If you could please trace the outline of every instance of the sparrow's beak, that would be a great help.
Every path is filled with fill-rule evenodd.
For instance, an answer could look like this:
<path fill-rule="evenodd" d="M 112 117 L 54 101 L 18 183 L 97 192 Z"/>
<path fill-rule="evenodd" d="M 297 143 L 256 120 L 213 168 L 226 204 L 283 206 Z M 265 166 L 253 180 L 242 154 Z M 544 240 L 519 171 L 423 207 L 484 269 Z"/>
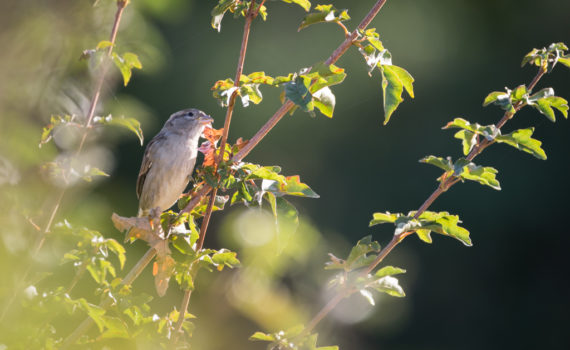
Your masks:
<path fill-rule="evenodd" d="M 201 116 L 199 120 L 201 125 L 206 125 L 211 123 L 215 120 L 213 118 L 208 115 L 203 115 L 205 116 Z"/>

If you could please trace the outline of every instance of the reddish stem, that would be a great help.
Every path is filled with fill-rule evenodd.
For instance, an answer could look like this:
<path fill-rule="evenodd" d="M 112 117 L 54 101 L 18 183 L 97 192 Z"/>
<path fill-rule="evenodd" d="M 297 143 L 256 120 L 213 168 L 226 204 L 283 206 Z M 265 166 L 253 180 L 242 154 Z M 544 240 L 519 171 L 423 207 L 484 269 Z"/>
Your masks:
<path fill-rule="evenodd" d="M 224 158 L 228 135 L 236 99 L 239 92 L 239 85 L 243 70 L 250 30 L 252 21 L 258 13 L 253 11 L 256 1 L 252 0 L 246 16 L 244 27 L 243 34 L 234 83 L 235 90 L 231 95 L 226 114 L 222 136 L 220 144 L 220 151 L 215 164 L 215 170 Z M 196 251 L 200 251 L 203 247 L 204 242 L 215 201 L 218 188 L 214 187 L 210 194 L 208 205 L 205 212 L 200 231 L 199 239 L 196 247 Z M 174 330 L 173 344 L 175 344 L 179 338 L 191 296 L 191 290 L 186 290 L 181 303 L 179 317 Z"/>
<path fill-rule="evenodd" d="M 438 187 L 419 208 L 413 218 L 416 219 L 429 208 L 436 199 L 448 189 L 459 181 L 459 177 L 451 176 L 442 181 Z M 364 276 L 370 274 L 387 255 L 406 237 L 414 233 L 413 231 L 407 231 L 393 236 L 392 240 L 380 252 L 375 260 L 363 271 Z M 309 323 L 302 334 L 307 334 L 325 317 L 333 310 L 344 297 L 349 296 L 345 293 L 339 293 L 325 305 Z M 525 104 L 520 102 L 513 107 L 515 111 L 507 111 L 495 126 L 499 129 L 521 109 Z M 487 147 L 493 143 L 485 139 L 470 152 L 466 159 L 470 161 L 478 155 Z M 527 90 L 530 94 L 538 82 L 546 72 L 542 67 L 528 86 Z"/>

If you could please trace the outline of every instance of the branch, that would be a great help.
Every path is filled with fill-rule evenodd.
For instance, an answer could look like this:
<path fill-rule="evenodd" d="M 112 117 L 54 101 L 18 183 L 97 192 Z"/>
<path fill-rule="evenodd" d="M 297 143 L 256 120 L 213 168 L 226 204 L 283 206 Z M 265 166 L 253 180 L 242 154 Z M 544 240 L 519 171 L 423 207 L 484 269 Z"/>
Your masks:
<path fill-rule="evenodd" d="M 312 319 L 302 333 L 306 335 L 346 297 L 355 292 L 345 293 L 338 292 Z M 396 246 L 408 236 L 414 233 L 414 231 L 407 231 L 399 234 L 395 234 L 390 242 L 380 252 L 375 260 L 364 270 L 362 274 L 367 275 L 371 273 Z M 451 176 L 444 180 L 420 207 L 413 218 L 416 219 L 429 208 L 436 199 L 448 189 L 459 181 L 459 177 Z M 513 107 L 514 111 L 506 111 L 501 119 L 495 126 L 499 129 L 517 112 L 526 105 L 523 103 L 518 103 Z M 469 154 L 466 159 L 471 161 L 493 142 L 485 139 L 478 144 Z M 529 85 L 528 90 L 530 92 L 546 72 L 542 66 L 537 74 Z"/>
<path fill-rule="evenodd" d="M 197 241 L 196 251 L 200 251 L 203 247 L 205 237 L 211 216 L 217 192 L 217 188 L 213 188 L 213 191 L 211 192 L 207 208 L 202 223 L 200 230 L 200 234 L 198 242 Z M 180 311 L 177 322 L 174 329 L 173 343 L 175 344 L 178 340 L 185 317 L 191 296 L 192 290 L 189 289 L 185 291 L 180 308 Z"/>

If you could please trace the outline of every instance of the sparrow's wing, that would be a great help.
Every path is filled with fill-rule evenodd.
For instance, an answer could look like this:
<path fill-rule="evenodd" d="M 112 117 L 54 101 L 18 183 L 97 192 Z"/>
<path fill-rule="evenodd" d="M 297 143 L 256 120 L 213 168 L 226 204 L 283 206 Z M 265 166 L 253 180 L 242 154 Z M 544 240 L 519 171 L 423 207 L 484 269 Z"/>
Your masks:
<path fill-rule="evenodd" d="M 152 166 L 153 155 L 156 151 L 157 144 L 161 143 L 166 137 L 163 133 L 159 133 L 150 141 L 146 148 L 137 180 L 136 187 L 137 198 L 140 198 L 143 188 L 146 177 Z"/>

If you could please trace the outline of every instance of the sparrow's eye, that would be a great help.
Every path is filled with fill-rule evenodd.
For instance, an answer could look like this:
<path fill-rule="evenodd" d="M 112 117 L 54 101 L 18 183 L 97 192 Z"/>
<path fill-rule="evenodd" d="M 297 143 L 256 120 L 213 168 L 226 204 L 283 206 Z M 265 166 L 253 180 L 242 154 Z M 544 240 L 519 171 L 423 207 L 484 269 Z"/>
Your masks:
<path fill-rule="evenodd" d="M 193 115 L 194 117 L 194 113 L 192 112 L 188 112 L 187 115 L 188 116 L 192 117 Z"/>

